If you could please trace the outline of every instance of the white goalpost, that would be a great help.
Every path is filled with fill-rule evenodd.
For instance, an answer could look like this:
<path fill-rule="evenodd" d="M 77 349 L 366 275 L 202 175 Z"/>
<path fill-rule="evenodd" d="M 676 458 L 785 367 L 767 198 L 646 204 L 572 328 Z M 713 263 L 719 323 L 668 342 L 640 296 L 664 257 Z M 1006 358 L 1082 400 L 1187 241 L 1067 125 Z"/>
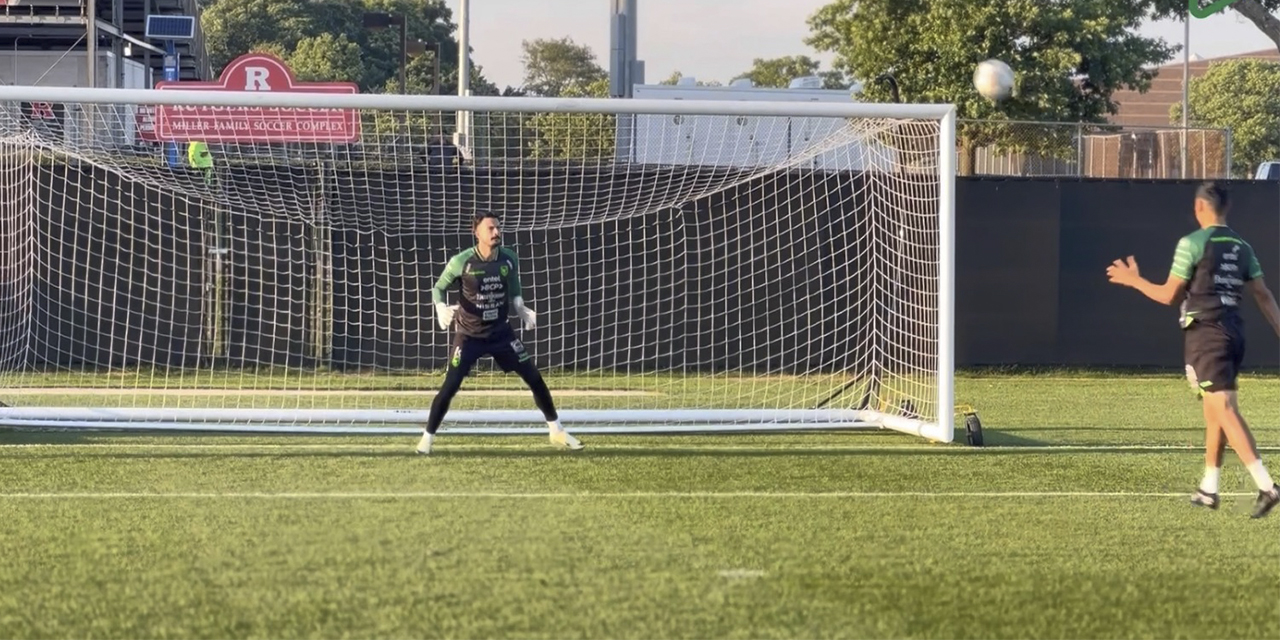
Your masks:
<path fill-rule="evenodd" d="M 417 434 L 451 355 L 452 335 L 436 327 L 430 292 L 449 257 L 471 245 L 470 219 L 480 210 L 499 215 L 505 244 L 517 252 L 525 302 L 539 315 L 536 329 L 518 332 L 546 377 L 566 428 L 581 434 L 733 433 L 842 429 L 890 429 L 939 442 L 954 441 L 955 115 L 952 105 L 422 96 L 261 91 L 149 90 L 3 86 L 0 100 L 0 427 L 150 431 L 333 434 Z M 518 378 L 485 364 L 467 381 L 444 422 L 443 434 L 546 434 L 542 416 Z M 458 121 L 469 123 L 468 147 L 457 156 L 446 141 Z M 190 141 L 206 143 L 212 168 L 186 162 Z"/>

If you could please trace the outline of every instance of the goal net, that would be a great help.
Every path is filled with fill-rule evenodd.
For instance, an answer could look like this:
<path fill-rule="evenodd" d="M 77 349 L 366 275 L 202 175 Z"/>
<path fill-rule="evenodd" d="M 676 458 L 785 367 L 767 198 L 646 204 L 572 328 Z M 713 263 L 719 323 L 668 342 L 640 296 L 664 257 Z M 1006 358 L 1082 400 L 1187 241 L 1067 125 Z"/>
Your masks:
<path fill-rule="evenodd" d="M 582 433 L 646 433 L 887 427 L 938 441 L 952 441 L 952 283 L 953 121 L 949 105 L 494 98 L 0 87 L 0 426 L 331 433 L 408 433 L 420 430 L 451 353 L 452 336 L 437 326 L 430 292 L 450 256 L 473 245 L 470 220 L 480 210 L 499 215 L 504 243 L 517 253 L 526 302 L 539 316 L 535 330 L 516 329 L 548 381 L 565 425 Z M 444 433 L 543 433 L 542 418 L 521 380 L 482 360 L 445 418 Z"/>

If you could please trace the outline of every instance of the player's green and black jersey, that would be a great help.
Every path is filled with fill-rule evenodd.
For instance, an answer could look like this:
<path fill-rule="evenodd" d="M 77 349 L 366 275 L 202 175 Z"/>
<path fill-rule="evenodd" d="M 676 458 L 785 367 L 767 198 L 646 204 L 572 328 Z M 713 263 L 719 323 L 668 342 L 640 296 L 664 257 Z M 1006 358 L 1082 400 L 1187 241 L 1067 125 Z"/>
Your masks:
<path fill-rule="evenodd" d="M 1180 322 L 1184 329 L 1196 321 L 1215 322 L 1239 319 L 1239 307 L 1245 283 L 1262 276 L 1261 266 L 1250 245 L 1228 226 L 1211 226 L 1182 237 L 1177 246 L 1170 274 L 1188 281 L 1187 298 L 1182 302 Z"/>
<path fill-rule="evenodd" d="M 432 290 L 433 303 L 445 302 L 445 293 L 456 281 L 460 281 L 461 298 L 454 319 L 459 332 L 466 336 L 487 338 L 510 329 L 508 319 L 511 299 L 522 296 L 518 270 L 518 259 L 513 251 L 505 247 L 500 247 L 488 260 L 482 259 L 476 247 L 468 249 L 452 257 Z"/>

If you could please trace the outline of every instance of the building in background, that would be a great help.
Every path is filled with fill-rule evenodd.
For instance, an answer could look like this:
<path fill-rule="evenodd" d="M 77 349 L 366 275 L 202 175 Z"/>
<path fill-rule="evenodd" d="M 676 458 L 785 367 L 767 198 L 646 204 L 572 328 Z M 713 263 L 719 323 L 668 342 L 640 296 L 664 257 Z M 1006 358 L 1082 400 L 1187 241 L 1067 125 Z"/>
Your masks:
<path fill-rule="evenodd" d="M 830 167 L 868 169 L 874 164 L 891 167 L 895 154 L 849 132 L 844 138 L 836 134 L 845 129 L 846 120 L 838 118 L 698 116 L 637 115 L 619 119 L 618 160 L 643 164 L 711 166 L 740 168 L 785 165 L 825 168 Z M 819 77 L 794 78 L 788 88 L 755 87 L 749 79 L 738 79 L 726 86 L 701 86 L 693 77 L 683 77 L 675 84 L 635 84 L 631 94 L 637 99 L 809 102 L 857 102 L 862 86 L 856 83 L 848 89 L 825 90 Z"/>
<path fill-rule="evenodd" d="M 1177 61 L 1158 68 L 1149 90 L 1145 94 L 1132 90 L 1117 91 L 1112 98 L 1119 104 L 1118 113 L 1110 118 L 1111 123 L 1136 127 L 1167 127 L 1180 125 L 1171 118 L 1171 107 L 1182 102 L 1183 62 Z M 1260 59 L 1280 62 L 1280 53 L 1275 48 L 1207 59 L 1193 57 L 1189 66 L 1189 76 L 1193 79 L 1204 75 L 1212 64 L 1230 59 Z"/>
<path fill-rule="evenodd" d="M 207 80 L 212 75 L 204 49 L 197 0 L 0 0 L 0 82 L 7 84 L 68 87 L 151 88 L 164 77 L 165 57 L 164 43 L 146 38 L 147 15 L 196 17 L 195 38 L 175 42 L 178 58 L 178 78 L 185 80 Z M 20 105 L 5 105 L 4 128 L 22 127 L 72 147 L 101 146 L 150 152 L 149 146 L 138 141 L 137 130 L 148 125 L 147 113 L 135 105 L 105 105 L 100 107 L 34 102 Z"/>
<path fill-rule="evenodd" d="M 163 77 L 164 57 L 163 43 L 148 41 L 145 35 L 146 15 L 200 15 L 196 0 L 0 0 L 0 83 L 49 86 L 150 87 Z M 180 59 L 180 77 L 184 80 L 207 80 L 211 75 L 197 21 L 197 38 L 176 43 Z M 97 59 L 97 65 L 89 65 L 89 59 Z"/>

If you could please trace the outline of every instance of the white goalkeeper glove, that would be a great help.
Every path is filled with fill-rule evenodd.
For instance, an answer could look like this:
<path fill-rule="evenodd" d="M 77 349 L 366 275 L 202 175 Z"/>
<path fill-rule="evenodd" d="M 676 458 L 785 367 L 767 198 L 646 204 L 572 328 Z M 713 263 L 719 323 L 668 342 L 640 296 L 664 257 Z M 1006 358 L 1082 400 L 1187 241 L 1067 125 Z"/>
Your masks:
<path fill-rule="evenodd" d="M 533 330 L 536 326 L 536 314 L 530 309 L 524 305 L 524 300 L 520 297 L 513 298 L 513 305 L 517 315 L 522 321 L 526 330 Z"/>
<path fill-rule="evenodd" d="M 454 315 L 457 309 L 457 305 L 450 306 L 442 302 L 435 304 L 436 314 L 438 323 L 441 329 L 448 331 L 453 321 Z"/>

